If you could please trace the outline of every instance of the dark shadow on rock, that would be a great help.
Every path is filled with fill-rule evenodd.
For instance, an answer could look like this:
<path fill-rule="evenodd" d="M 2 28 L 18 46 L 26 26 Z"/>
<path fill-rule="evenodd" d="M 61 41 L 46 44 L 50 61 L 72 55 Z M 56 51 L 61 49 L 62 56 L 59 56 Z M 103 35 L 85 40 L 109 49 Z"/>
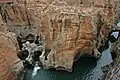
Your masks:
<path fill-rule="evenodd" d="M 105 43 L 106 44 L 102 46 L 97 50 L 101 53 L 105 50 L 109 48 L 109 41 L 108 39 Z"/>

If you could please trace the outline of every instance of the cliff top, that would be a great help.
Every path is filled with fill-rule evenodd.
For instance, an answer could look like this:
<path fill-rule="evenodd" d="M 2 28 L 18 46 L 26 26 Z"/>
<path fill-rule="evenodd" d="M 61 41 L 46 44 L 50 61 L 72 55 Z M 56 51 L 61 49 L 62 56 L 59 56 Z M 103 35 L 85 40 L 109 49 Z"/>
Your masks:
<path fill-rule="evenodd" d="M 10 2 L 14 2 L 14 0 L 0 0 L 0 3 L 5 3 Z"/>

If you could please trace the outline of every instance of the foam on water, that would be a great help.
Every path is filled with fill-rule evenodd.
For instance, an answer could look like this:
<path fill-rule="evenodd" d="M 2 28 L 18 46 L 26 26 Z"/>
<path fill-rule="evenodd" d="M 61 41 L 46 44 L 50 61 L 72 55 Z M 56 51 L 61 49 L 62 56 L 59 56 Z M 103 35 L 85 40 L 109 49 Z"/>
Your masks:
<path fill-rule="evenodd" d="M 32 73 L 32 77 L 35 77 L 33 76 L 37 75 L 38 70 L 42 67 L 37 66 L 39 65 L 37 64 L 36 63 Z"/>

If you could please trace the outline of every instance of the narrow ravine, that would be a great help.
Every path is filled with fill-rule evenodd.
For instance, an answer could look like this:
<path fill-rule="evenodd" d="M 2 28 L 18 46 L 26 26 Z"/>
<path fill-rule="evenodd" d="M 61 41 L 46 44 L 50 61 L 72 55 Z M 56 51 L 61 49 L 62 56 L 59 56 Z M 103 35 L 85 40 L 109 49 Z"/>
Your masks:
<path fill-rule="evenodd" d="M 0 35 L 1 33 L 0 40 L 0 64 L 1 62 L 0 69 L 0 80 L 18 80 L 21 78 L 20 80 L 101 80 L 101 76 L 103 77 L 106 76 L 105 72 L 108 72 L 103 70 L 105 66 L 113 62 L 113 66 L 119 52 L 116 55 L 115 51 L 111 51 L 110 46 L 113 45 L 109 43 L 109 49 L 104 48 L 104 51 L 101 52 L 101 46 L 103 46 L 107 39 L 111 40 L 108 35 L 110 30 L 117 27 L 120 27 L 120 23 L 116 25 L 120 19 L 120 0 L 0 0 Z M 114 35 L 119 35 L 120 31 L 112 35 L 114 40 Z M 112 79 L 107 79 L 110 80 Z"/>
<path fill-rule="evenodd" d="M 97 80 L 101 77 L 103 73 L 101 68 L 105 66 L 106 65 L 110 64 L 112 61 L 111 55 L 110 53 L 110 49 L 106 49 L 108 50 L 103 51 L 101 58 L 100 58 L 96 61 L 92 58 L 87 58 L 83 57 L 78 60 L 74 65 L 74 69 L 72 73 L 67 72 L 63 71 L 58 71 L 51 69 L 53 70 L 45 70 L 41 68 L 38 72 L 36 76 L 32 77 L 32 74 L 33 70 L 28 70 L 25 77 L 26 79 L 24 80 Z"/>

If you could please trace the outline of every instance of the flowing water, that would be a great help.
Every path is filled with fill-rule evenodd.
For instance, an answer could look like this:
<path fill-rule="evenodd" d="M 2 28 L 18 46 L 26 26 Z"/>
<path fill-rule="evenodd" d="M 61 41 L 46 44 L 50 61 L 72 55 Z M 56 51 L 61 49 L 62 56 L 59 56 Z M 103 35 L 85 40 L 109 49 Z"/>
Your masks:
<path fill-rule="evenodd" d="M 108 49 L 106 50 L 105 50 L 102 54 L 101 58 L 96 61 L 92 58 L 87 58 L 83 57 L 79 59 L 75 64 L 74 62 L 73 71 L 74 72 L 70 73 L 65 71 L 57 71 L 53 69 L 49 70 L 46 70 L 42 69 L 42 68 L 37 71 L 35 72 L 37 72 L 36 75 L 35 74 L 33 78 L 32 74 L 33 76 L 33 70 L 28 70 L 25 76 L 26 79 L 24 80 L 98 80 L 103 73 L 102 72 L 101 66 L 102 67 L 106 65 L 111 63 L 112 61 L 110 53 L 110 50 Z"/>
<path fill-rule="evenodd" d="M 38 64 L 37 63 L 33 69 L 32 76 L 32 78 L 34 78 L 38 71 L 41 67 L 40 68 Z"/>

